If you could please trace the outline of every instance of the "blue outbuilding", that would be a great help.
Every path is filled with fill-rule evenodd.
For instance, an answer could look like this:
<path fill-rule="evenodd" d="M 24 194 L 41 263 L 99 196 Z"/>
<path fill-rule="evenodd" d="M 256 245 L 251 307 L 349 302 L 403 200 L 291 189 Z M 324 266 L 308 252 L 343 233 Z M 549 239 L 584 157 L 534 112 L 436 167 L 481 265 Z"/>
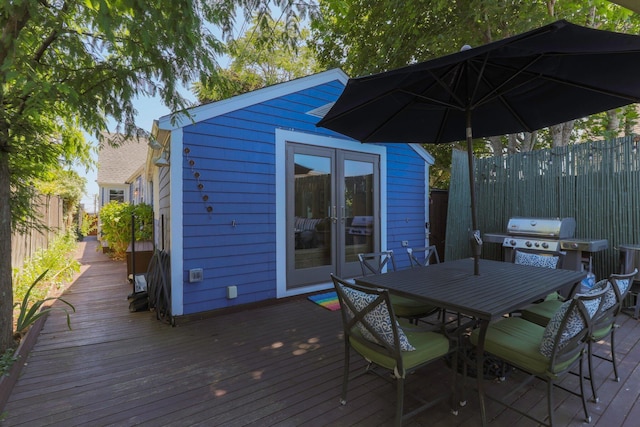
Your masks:
<path fill-rule="evenodd" d="M 341 70 L 335 69 L 189 109 L 188 114 L 164 116 L 154 122 L 147 172 L 153 193 L 156 247 L 170 255 L 171 314 L 180 316 L 313 292 L 331 288 L 330 272 L 346 278 L 361 274 L 357 253 L 393 249 L 399 269 L 409 265 L 403 242 L 411 246 L 425 246 L 428 242 L 426 224 L 429 220 L 429 171 L 434 159 L 418 144 L 364 144 L 315 125 L 342 93 L 348 78 Z"/>

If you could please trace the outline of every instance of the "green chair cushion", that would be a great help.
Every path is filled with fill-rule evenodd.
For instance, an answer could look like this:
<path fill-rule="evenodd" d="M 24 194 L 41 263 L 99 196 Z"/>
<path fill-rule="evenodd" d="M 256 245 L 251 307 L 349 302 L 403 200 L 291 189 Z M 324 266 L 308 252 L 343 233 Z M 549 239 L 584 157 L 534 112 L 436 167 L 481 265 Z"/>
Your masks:
<path fill-rule="evenodd" d="M 437 332 L 425 331 L 419 331 L 411 328 L 411 326 L 405 326 L 405 333 L 415 349 L 414 351 L 402 351 L 401 354 L 405 371 L 427 362 L 443 356 L 449 351 L 449 340 L 443 335 Z M 396 371 L 396 364 L 395 359 L 379 352 L 361 343 L 354 339 L 351 339 L 351 346 L 361 355 L 366 359 L 388 369 Z M 404 372 L 399 374 L 404 377 Z"/>
<path fill-rule="evenodd" d="M 528 321 L 544 327 L 549 323 L 549 321 L 562 305 L 563 301 L 556 299 L 549 299 L 542 302 L 535 304 L 529 306 L 521 312 L 521 317 Z"/>
<path fill-rule="evenodd" d="M 409 318 L 414 317 L 424 317 L 437 311 L 437 307 L 429 305 L 415 299 L 394 295 L 390 295 L 391 304 L 393 305 L 395 315 L 401 317 L 405 317 Z"/>
<path fill-rule="evenodd" d="M 550 368 L 550 359 L 540 352 L 540 345 L 542 341 L 545 328 L 539 325 L 527 321 L 519 317 L 509 317 L 491 324 L 487 331 L 484 347 L 486 351 L 511 364 L 533 374 L 554 378 L 556 372 L 560 372 L 568 368 L 579 356 Z M 478 345 L 479 329 L 475 329 L 471 334 L 470 339 L 474 345 Z"/>
<path fill-rule="evenodd" d="M 591 335 L 591 339 L 594 341 L 598 341 L 604 338 L 609 335 L 613 327 L 613 322 L 612 322 L 610 323 L 609 323 L 605 326 L 597 330 L 593 331 Z"/>

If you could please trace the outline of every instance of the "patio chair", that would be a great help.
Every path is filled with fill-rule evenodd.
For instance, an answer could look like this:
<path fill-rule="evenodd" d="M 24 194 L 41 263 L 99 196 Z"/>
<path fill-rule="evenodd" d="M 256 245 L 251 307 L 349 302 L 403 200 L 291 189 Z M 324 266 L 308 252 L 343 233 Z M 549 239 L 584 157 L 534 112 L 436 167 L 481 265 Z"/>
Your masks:
<path fill-rule="evenodd" d="M 590 377 L 594 403 L 599 401 L 596 391 L 593 373 L 593 356 L 613 363 L 614 379 L 619 382 L 619 377 L 615 353 L 615 331 L 618 326 L 615 322 L 622 309 L 622 305 L 629 291 L 633 278 L 637 273 L 637 269 L 627 274 L 611 274 L 608 279 L 601 280 L 591 289 L 600 289 L 610 282 L 611 286 L 605 298 L 602 311 L 593 318 L 593 326 L 588 343 L 589 379 Z M 539 304 L 535 304 L 520 313 L 525 320 L 532 321 L 542 326 L 546 326 L 550 319 L 563 303 L 554 300 L 548 300 Z M 593 354 L 593 344 L 605 339 L 609 335 L 611 358 L 598 354 Z"/>
<path fill-rule="evenodd" d="M 413 248 L 406 248 L 409 259 L 411 267 L 420 267 L 428 265 L 433 262 L 440 263 L 440 259 L 435 244 L 427 247 Z M 416 256 L 416 253 L 422 253 L 425 254 L 421 257 Z"/>
<path fill-rule="evenodd" d="M 534 303 L 525 310 L 520 313 L 527 320 L 545 327 L 548 321 L 564 302 L 565 300 L 558 292 L 554 292 L 541 301 Z M 516 250 L 514 256 L 514 263 L 524 265 L 555 269 L 560 267 L 562 253 L 542 254 Z"/>
<path fill-rule="evenodd" d="M 401 426 L 404 421 L 449 398 L 452 412 L 457 416 L 456 370 L 452 369 L 452 380 L 449 393 L 443 393 L 427 402 L 419 396 L 415 397 L 422 405 L 404 414 L 404 386 L 407 375 L 429 364 L 440 361 L 449 356 L 452 358 L 452 366 L 457 366 L 457 340 L 449 338 L 446 334 L 422 329 L 412 325 L 401 326 L 396 319 L 388 290 L 365 287 L 350 283 L 331 274 L 341 308 L 345 348 L 343 380 L 340 404 L 346 405 L 349 381 L 368 373 L 375 373 L 387 381 L 396 383 L 396 403 L 395 426 Z M 350 373 L 350 359 L 352 349 L 369 363 L 363 371 Z"/>
<path fill-rule="evenodd" d="M 417 324 L 418 319 L 428 317 L 440 311 L 439 308 L 411 298 L 395 295 L 391 295 L 391 302 L 393 305 L 396 316 L 408 319 Z M 396 271 L 396 267 L 393 250 L 369 253 L 359 253 L 358 257 L 362 271 L 363 276 L 374 274 L 383 274 L 387 270 Z"/>
<path fill-rule="evenodd" d="M 594 356 L 612 363 L 613 367 L 615 381 L 619 382 L 620 378 L 618 372 L 615 350 L 615 331 L 620 326 L 616 324 L 617 316 L 621 311 L 623 302 L 626 297 L 634 277 L 637 273 L 637 269 L 628 274 L 613 274 L 609 276 L 610 289 L 605 296 L 603 305 L 601 311 L 594 317 L 591 331 L 588 342 L 589 373 L 594 401 L 598 403 L 599 399 L 596 393 L 596 387 L 593 372 L 593 358 Z M 611 357 L 607 357 L 602 355 L 593 353 L 593 344 L 605 339 L 609 335 L 610 349 Z M 603 280 L 599 282 L 601 288 L 602 284 Z"/>
<path fill-rule="evenodd" d="M 589 294 L 579 294 L 563 303 L 546 327 L 528 321 L 518 316 L 507 317 L 489 325 L 484 340 L 484 351 L 502 360 L 512 366 L 528 374 L 529 378 L 517 387 L 509 386 L 510 394 L 501 398 L 489 395 L 487 397 L 542 425 L 554 426 L 554 401 L 553 394 L 554 388 L 559 388 L 581 398 L 586 421 L 590 422 L 591 418 L 588 412 L 584 390 L 583 365 L 592 318 L 600 309 L 610 285 L 606 284 L 604 288 L 595 290 Z M 510 396 L 515 395 L 535 377 L 547 382 L 547 399 L 548 421 L 537 419 L 529 412 L 515 407 Z M 570 373 L 578 365 L 578 376 L 580 384 L 579 392 L 565 387 L 559 384 L 566 374 Z M 469 337 L 472 345 L 478 345 L 480 334 L 479 329 L 474 329 Z"/>

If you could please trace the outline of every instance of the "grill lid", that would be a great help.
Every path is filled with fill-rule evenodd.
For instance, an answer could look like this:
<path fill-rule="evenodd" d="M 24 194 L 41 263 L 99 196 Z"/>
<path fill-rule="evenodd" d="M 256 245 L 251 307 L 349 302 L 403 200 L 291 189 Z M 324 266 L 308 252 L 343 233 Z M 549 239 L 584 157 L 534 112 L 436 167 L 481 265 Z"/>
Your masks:
<path fill-rule="evenodd" d="M 521 217 L 514 217 L 509 220 L 507 227 L 507 234 L 514 236 L 528 236 L 544 238 L 562 239 L 566 239 L 574 237 L 576 227 L 576 223 L 575 219 L 570 217 L 566 218 L 543 218 Z"/>

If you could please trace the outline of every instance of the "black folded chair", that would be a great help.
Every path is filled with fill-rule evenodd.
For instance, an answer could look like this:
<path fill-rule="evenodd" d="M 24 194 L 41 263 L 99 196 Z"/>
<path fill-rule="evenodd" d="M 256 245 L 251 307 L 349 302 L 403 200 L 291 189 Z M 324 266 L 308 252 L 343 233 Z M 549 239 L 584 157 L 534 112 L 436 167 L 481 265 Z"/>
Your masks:
<path fill-rule="evenodd" d="M 404 421 L 449 398 L 452 412 L 457 415 L 456 377 L 457 371 L 451 368 L 452 380 L 449 393 L 443 393 L 433 400 L 426 402 L 417 395 L 416 399 L 423 404 L 409 413 L 404 413 L 404 383 L 407 375 L 426 365 L 439 361 L 443 364 L 446 357 L 452 357 L 452 367 L 457 366 L 457 340 L 442 333 L 422 329 L 412 325 L 401 327 L 396 319 L 388 290 L 359 286 L 345 281 L 331 274 L 340 303 L 344 335 L 345 350 L 342 392 L 340 403 L 346 405 L 349 381 L 367 373 L 375 373 L 385 380 L 396 383 L 396 407 L 395 426 L 401 426 Z M 352 349 L 369 363 L 365 370 L 351 375 L 350 370 L 350 359 Z"/>
<path fill-rule="evenodd" d="M 578 294 L 573 298 L 565 302 L 548 323 L 546 327 L 530 322 L 519 316 L 506 317 L 488 326 L 484 342 L 484 351 L 502 360 L 512 366 L 528 374 L 532 380 L 537 377 L 547 383 L 548 422 L 535 418 L 528 412 L 515 407 L 508 396 L 499 398 L 491 395 L 485 396 L 542 425 L 554 426 L 554 388 L 560 388 L 581 398 L 586 421 L 590 422 L 591 418 L 588 411 L 584 390 L 583 362 L 587 349 L 593 317 L 601 310 L 606 292 L 611 288 L 607 283 L 604 288 L 585 295 Z M 579 392 L 562 386 L 558 383 L 577 366 L 580 386 Z M 529 383 L 528 379 L 517 387 L 504 382 L 504 388 L 509 388 L 509 395 L 517 393 L 523 387 Z M 477 345 L 480 338 L 479 330 L 475 329 L 470 336 L 471 344 Z"/>
<path fill-rule="evenodd" d="M 413 248 L 406 248 L 409 259 L 411 267 L 420 267 L 432 264 L 433 263 L 440 263 L 440 259 L 435 245 L 430 245 L 432 246 Z"/>

